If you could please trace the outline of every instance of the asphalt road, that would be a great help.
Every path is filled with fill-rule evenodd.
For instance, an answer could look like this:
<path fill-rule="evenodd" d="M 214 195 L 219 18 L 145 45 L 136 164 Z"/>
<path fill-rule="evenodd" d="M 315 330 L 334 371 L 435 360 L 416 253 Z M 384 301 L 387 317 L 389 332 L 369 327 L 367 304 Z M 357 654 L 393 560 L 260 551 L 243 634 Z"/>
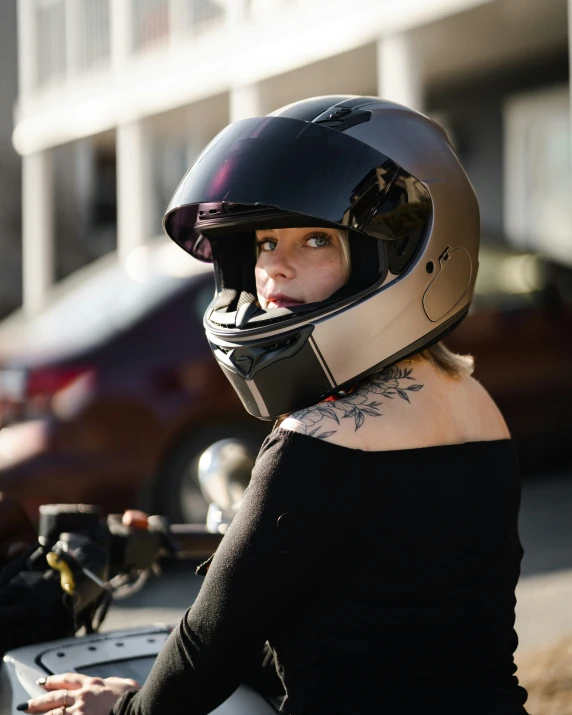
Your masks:
<path fill-rule="evenodd" d="M 524 480 L 520 525 L 521 537 L 525 551 L 522 567 L 522 575 L 517 591 L 517 619 L 516 626 L 520 642 L 519 651 L 526 652 L 548 644 L 572 633 L 572 468 L 559 474 L 542 477 L 529 477 Z M 151 579 L 140 593 L 113 605 L 104 626 L 105 630 L 159 622 L 172 622 L 178 620 L 195 598 L 202 580 L 194 574 L 192 565 L 188 563 L 168 564 L 160 579 Z"/>

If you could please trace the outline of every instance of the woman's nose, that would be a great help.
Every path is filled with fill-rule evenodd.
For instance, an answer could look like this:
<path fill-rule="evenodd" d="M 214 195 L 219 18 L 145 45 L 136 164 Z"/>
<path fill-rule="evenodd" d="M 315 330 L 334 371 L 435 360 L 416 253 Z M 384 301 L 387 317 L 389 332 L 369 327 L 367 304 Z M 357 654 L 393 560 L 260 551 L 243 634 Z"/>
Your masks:
<path fill-rule="evenodd" d="M 294 277 L 296 272 L 293 258 L 287 250 L 276 247 L 276 250 L 266 253 L 266 273 L 272 278 L 283 278 L 290 279 Z"/>

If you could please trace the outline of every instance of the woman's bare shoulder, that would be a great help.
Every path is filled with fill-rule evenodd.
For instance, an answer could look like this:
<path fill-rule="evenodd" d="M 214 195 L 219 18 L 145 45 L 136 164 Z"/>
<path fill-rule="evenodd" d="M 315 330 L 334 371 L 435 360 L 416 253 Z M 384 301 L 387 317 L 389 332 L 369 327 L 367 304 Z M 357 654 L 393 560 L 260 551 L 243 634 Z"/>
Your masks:
<path fill-rule="evenodd" d="M 325 440 L 355 449 L 374 450 L 391 449 L 391 435 L 396 427 L 396 418 L 402 407 L 411 406 L 424 386 L 415 376 L 413 368 L 409 367 L 391 366 L 363 382 L 353 392 L 333 401 L 326 401 L 292 413 L 279 425 L 283 429 L 300 433 L 315 438 Z"/>
<path fill-rule="evenodd" d="M 445 377 L 425 365 L 398 365 L 387 368 L 360 384 L 356 390 L 334 401 L 326 401 L 293 413 L 281 423 L 280 428 L 351 448 L 372 451 L 407 449 L 472 441 L 484 441 L 508 438 L 510 434 L 498 408 L 485 389 L 473 378 L 454 379 Z"/>
<path fill-rule="evenodd" d="M 463 414 L 463 423 L 466 429 L 474 432 L 476 439 L 489 440 L 510 438 L 510 433 L 503 416 L 498 407 L 485 388 L 474 377 L 468 377 L 465 382 L 465 394 L 463 398 L 464 409 Z"/>

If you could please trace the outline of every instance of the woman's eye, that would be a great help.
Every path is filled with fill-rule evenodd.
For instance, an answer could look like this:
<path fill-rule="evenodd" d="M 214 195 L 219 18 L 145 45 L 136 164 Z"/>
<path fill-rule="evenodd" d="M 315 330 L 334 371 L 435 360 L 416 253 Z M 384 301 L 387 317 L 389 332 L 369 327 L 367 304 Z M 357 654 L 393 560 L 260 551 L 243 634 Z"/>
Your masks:
<path fill-rule="evenodd" d="M 328 236 L 320 234 L 320 235 L 311 236 L 307 239 L 307 243 L 314 248 L 321 248 L 326 246 L 331 242 Z"/>
<path fill-rule="evenodd" d="M 277 243 L 274 241 L 268 239 L 266 240 L 260 240 L 257 244 L 260 251 L 273 251 L 276 247 Z"/>

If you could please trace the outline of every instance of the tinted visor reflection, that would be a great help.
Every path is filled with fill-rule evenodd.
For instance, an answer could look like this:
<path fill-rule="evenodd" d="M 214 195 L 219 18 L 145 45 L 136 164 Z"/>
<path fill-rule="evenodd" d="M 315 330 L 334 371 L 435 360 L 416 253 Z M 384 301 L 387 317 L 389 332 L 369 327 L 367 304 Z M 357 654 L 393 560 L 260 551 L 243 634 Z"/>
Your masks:
<path fill-rule="evenodd" d="M 356 192 L 367 175 L 387 163 L 392 164 L 383 154 L 355 139 L 332 129 L 294 119 L 279 117 L 246 119 L 230 125 L 217 136 L 199 157 L 181 182 L 167 210 L 165 228 L 171 237 L 196 255 L 201 253 L 201 246 L 192 249 L 199 236 L 195 231 L 198 204 L 221 202 L 252 205 L 259 204 L 314 217 L 325 221 L 340 222 L 356 198 Z M 203 259 L 208 261 L 208 241 L 205 245 Z M 384 173 L 377 173 L 381 181 Z"/>

